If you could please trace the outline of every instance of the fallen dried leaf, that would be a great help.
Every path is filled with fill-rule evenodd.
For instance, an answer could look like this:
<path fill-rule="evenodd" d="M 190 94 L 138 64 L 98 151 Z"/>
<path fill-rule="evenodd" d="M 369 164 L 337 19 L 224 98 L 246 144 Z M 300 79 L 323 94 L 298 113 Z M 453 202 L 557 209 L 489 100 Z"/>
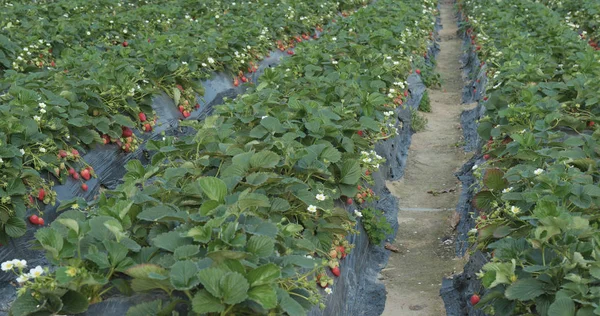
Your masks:
<path fill-rule="evenodd" d="M 400 249 L 397 247 L 389 243 L 386 243 L 384 247 L 386 249 L 396 253 L 400 252 Z"/>

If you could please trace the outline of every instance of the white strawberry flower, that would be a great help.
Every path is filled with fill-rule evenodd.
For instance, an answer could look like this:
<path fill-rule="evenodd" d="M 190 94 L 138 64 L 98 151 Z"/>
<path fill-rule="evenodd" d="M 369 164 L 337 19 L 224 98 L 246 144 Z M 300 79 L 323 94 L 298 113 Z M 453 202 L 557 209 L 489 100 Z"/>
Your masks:
<path fill-rule="evenodd" d="M 337 63 L 338 65 L 338 61 L 334 60 L 332 60 L 332 64 L 336 65 Z"/>
<path fill-rule="evenodd" d="M 125 28 L 123 31 L 124 34 L 127 34 L 128 32 L 127 28 L 126 30 Z"/>
<path fill-rule="evenodd" d="M 200 64 L 203 66 L 201 67 L 205 67 L 209 66 L 205 63 Z"/>
<path fill-rule="evenodd" d="M 513 187 L 509 187 L 504 189 L 503 189 L 502 193 L 507 193 L 512 191 L 513 189 Z"/>
<path fill-rule="evenodd" d="M 13 269 L 14 267 L 14 263 L 11 259 L 10 261 L 6 261 L 4 262 L 0 265 L 0 269 L 3 271 L 9 271 Z"/>
<path fill-rule="evenodd" d="M 23 156 L 25 153 L 24 149 L 20 149 L 20 152 Z"/>
<path fill-rule="evenodd" d="M 535 175 L 539 175 L 543 173 L 544 171 L 543 169 L 539 168 L 535 170 L 534 173 Z"/>
<path fill-rule="evenodd" d="M 215 60 L 213 58 L 209 57 L 208 56 L 207 62 L 208 60 L 209 64 L 214 64 L 215 62 Z"/>
<path fill-rule="evenodd" d="M 41 112 L 39 113 L 45 114 L 46 112 L 46 110 L 42 108 L 43 109 L 38 110 Z"/>
<path fill-rule="evenodd" d="M 42 147 L 40 147 L 39 150 L 41 153 L 46 153 L 46 149 Z"/>
<path fill-rule="evenodd" d="M 332 40 L 335 41 L 338 39 L 335 37 L 333 37 Z"/>
<path fill-rule="evenodd" d="M 183 66 L 184 65 L 188 65 L 188 63 L 184 61 L 182 61 Z"/>
<path fill-rule="evenodd" d="M 317 211 L 317 207 L 313 205 L 309 205 L 309 208 L 308 206 L 307 210 L 312 213 L 316 213 Z"/>
<path fill-rule="evenodd" d="M 46 108 L 46 104 L 42 102 L 41 102 L 38 104 L 40 108 Z"/>
<path fill-rule="evenodd" d="M 31 277 L 27 274 L 24 274 L 22 275 L 18 277 L 17 277 L 16 281 L 19 283 L 23 283 L 29 280 L 30 278 Z"/>
<path fill-rule="evenodd" d="M 29 275 L 33 278 L 36 278 L 42 275 L 43 275 L 44 271 L 42 267 L 38 265 L 34 269 L 30 269 Z"/>
<path fill-rule="evenodd" d="M 357 210 L 354 210 L 354 214 L 355 216 L 360 218 L 360 217 L 364 216 L 361 214 L 363 213 Z"/>
<path fill-rule="evenodd" d="M 26 267 L 27 266 L 27 262 L 26 260 L 14 259 L 13 258 L 12 262 L 14 266 L 20 269 L 22 269 Z"/>
<path fill-rule="evenodd" d="M 331 294 L 332 294 L 332 289 L 328 287 L 324 290 L 328 295 Z"/>
<path fill-rule="evenodd" d="M 389 89 L 389 93 L 394 93 L 397 91 L 395 89 L 391 88 Z"/>
<path fill-rule="evenodd" d="M 3 159 L 1 157 L 0 159 L 0 164 L 4 163 L 3 162 Z"/>
<path fill-rule="evenodd" d="M 393 64 L 395 65 L 399 65 L 399 62 L 398 61 L 394 61 Z"/>
<path fill-rule="evenodd" d="M 510 211 L 514 214 L 518 214 L 520 212 L 520 208 L 515 206 L 511 206 Z"/>
<path fill-rule="evenodd" d="M 40 121 L 41 119 L 41 117 L 39 116 L 33 116 L 33 119 L 36 121 Z"/>
<path fill-rule="evenodd" d="M 326 198 L 327 197 L 323 194 L 317 194 L 316 197 L 316 199 L 320 201 L 324 201 Z"/>

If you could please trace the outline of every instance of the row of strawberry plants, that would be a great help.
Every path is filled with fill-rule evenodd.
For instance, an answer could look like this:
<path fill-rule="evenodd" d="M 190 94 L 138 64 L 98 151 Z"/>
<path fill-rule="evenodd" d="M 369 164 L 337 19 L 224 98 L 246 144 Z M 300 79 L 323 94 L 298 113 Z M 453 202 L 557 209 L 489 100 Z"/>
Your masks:
<path fill-rule="evenodd" d="M 598 170 L 600 159 L 600 132 L 596 124 L 600 118 L 599 96 L 600 84 L 600 53 L 582 41 L 577 33 L 555 12 L 541 4 L 529 0 L 485 1 L 459 0 L 459 8 L 464 16 L 466 34 L 470 37 L 473 50 L 482 61 L 481 68 L 487 75 L 486 95 L 483 100 L 486 111 L 478 126 L 479 135 L 487 142 L 484 147 L 484 164 L 474 167 L 474 175 L 480 179 L 478 192 L 473 198 L 473 205 L 477 209 L 476 226 L 471 232 L 471 240 L 481 250 L 491 255 L 491 261 L 483 266 L 479 276 L 486 291 L 480 301 L 476 294 L 471 301 L 490 315 L 600 315 L 600 236 L 598 211 L 600 206 L 600 174 Z"/>
<path fill-rule="evenodd" d="M 145 315 L 172 310 L 178 304 L 187 305 L 194 313 L 249 314 L 286 313 L 299 316 L 320 302 L 322 292 L 331 293 L 333 280 L 323 268 L 329 266 L 334 276 L 339 275 L 339 263 L 351 248 L 344 236 L 355 232 L 355 222 L 362 214 L 352 206 L 350 213 L 340 206 L 342 201 L 349 204 L 368 202 L 376 198 L 366 187 L 384 160 L 371 150 L 376 142 L 393 137 L 401 126 L 396 110 L 408 97 L 406 78 L 415 64 L 422 64 L 434 25 L 435 1 L 404 1 L 381 0 L 334 25 L 318 45 L 300 44 L 295 56 L 263 74 L 259 85 L 235 100 L 215 108 L 215 115 L 202 122 L 182 122 L 194 130 L 193 135 L 148 142 L 147 148 L 154 152 L 151 164 L 145 167 L 137 160 L 129 162 L 123 184 L 113 191 L 105 191 L 93 205 L 79 198 L 62 204 L 63 213 L 51 225 L 36 231 L 36 239 L 55 268 L 39 269 L 27 274 L 22 260 L 6 262 L 6 269 L 18 274 L 19 296 L 11 308 L 14 315 L 26 315 L 40 312 L 77 313 L 113 294 L 161 290 L 171 298 L 169 302 L 154 301 L 130 308 L 130 315 Z"/>
<path fill-rule="evenodd" d="M 26 208 L 55 203 L 56 196 L 51 189 L 54 182 L 43 180 L 46 176 L 63 183 L 70 178 L 86 180 L 95 173 L 81 159 L 79 152 L 83 147 L 114 142 L 126 152 L 135 150 L 140 143 L 132 129 L 150 132 L 155 128 L 157 117 L 151 106 L 153 96 L 165 90 L 175 99 L 183 118 L 189 116 L 196 101 L 196 93 L 202 95 L 202 88 L 196 80 L 208 77 L 214 71 L 238 72 L 241 68 L 256 71 L 256 61 L 274 48 L 276 38 L 285 39 L 303 33 L 285 46 L 301 41 L 327 21 L 335 18 L 336 12 L 361 5 L 361 1 L 292 1 L 286 5 L 270 0 L 233 4 L 225 4 L 217 1 L 199 6 L 194 2 L 182 0 L 164 7 L 161 2 L 81 1 L 62 1 L 34 4 L 8 2 L 0 13 L 0 63 L 15 69 L 4 71 L 0 83 L 0 173 L 0 206 L 1 218 L 0 242 L 23 235 L 26 228 L 24 219 Z M 242 72 L 238 80 L 247 80 Z M 84 182 L 80 187 L 86 191 L 87 186 Z"/>
<path fill-rule="evenodd" d="M 565 19 L 565 23 L 577 31 L 581 33 L 582 38 L 588 41 L 590 45 L 599 50 L 598 44 L 600 43 L 600 2 L 592 0 L 536 0 L 559 12 Z"/>

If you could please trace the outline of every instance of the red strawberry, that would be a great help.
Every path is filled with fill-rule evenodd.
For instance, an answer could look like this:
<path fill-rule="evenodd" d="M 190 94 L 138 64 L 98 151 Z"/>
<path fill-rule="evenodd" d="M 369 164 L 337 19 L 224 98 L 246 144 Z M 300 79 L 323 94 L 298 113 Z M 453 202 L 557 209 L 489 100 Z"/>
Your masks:
<path fill-rule="evenodd" d="M 43 201 L 45 196 L 45 191 L 42 187 L 38 192 L 38 200 Z"/>
<path fill-rule="evenodd" d="M 341 273 L 340 269 L 338 268 L 340 267 L 333 267 L 335 268 L 331 268 L 331 272 L 337 277 L 339 277 Z"/>
<path fill-rule="evenodd" d="M 123 48 L 124 47 L 128 47 L 128 43 L 129 42 L 125 41 L 123 42 L 122 43 Z"/>
<path fill-rule="evenodd" d="M 341 253 L 342 255 L 345 254 L 345 248 L 342 246 L 337 246 L 336 248 L 337 252 Z"/>
<path fill-rule="evenodd" d="M 81 186 L 81 187 L 83 191 L 87 191 L 88 189 L 88 185 L 85 183 L 84 182 Z"/>
<path fill-rule="evenodd" d="M 76 174 L 76 172 L 74 168 L 70 168 L 68 172 L 71 176 L 72 175 Z"/>
<path fill-rule="evenodd" d="M 235 87 L 239 86 L 239 82 L 238 78 L 235 78 L 233 84 Z"/>
<path fill-rule="evenodd" d="M 108 135 L 104 134 L 105 135 L 102 135 L 103 142 L 105 145 L 109 143 L 110 143 L 110 137 Z"/>
<path fill-rule="evenodd" d="M 39 217 L 36 215 L 31 215 L 29 218 L 30 223 L 35 225 L 38 224 L 39 220 Z"/>
<path fill-rule="evenodd" d="M 357 130 L 357 134 L 362 137 L 364 135 L 363 131 L 359 130 L 358 132 Z"/>
<path fill-rule="evenodd" d="M 353 203 L 353 202 L 352 198 L 348 198 L 346 201 L 347 205 L 352 205 Z"/>
<path fill-rule="evenodd" d="M 88 180 L 91 178 L 90 171 L 87 169 L 85 169 L 80 171 L 81 177 L 87 181 Z"/>
<path fill-rule="evenodd" d="M 141 111 L 138 115 L 139 118 L 141 122 L 145 122 L 147 119 L 146 114 L 142 112 Z"/>
<path fill-rule="evenodd" d="M 486 160 L 489 160 L 490 159 L 490 155 L 488 154 L 486 154 L 482 157 Z"/>
<path fill-rule="evenodd" d="M 122 137 L 131 137 L 133 135 L 133 131 L 128 127 L 124 126 L 122 128 Z"/>
<path fill-rule="evenodd" d="M 246 83 L 248 80 L 248 78 L 244 76 L 241 77 L 242 82 Z"/>
<path fill-rule="evenodd" d="M 51 65 L 52 67 L 56 67 L 55 61 L 51 61 Z"/>
<path fill-rule="evenodd" d="M 79 157 L 79 153 L 76 149 L 72 149 L 71 152 L 73 156 L 78 157 Z"/>
<path fill-rule="evenodd" d="M 37 224 L 41 226 L 43 226 L 45 223 L 44 219 L 40 217 L 38 220 Z"/>
<path fill-rule="evenodd" d="M 182 86 L 178 84 L 178 85 L 175 86 L 182 92 L 184 92 L 184 90 Z"/>
<path fill-rule="evenodd" d="M 72 177 L 76 180 L 80 179 L 79 178 L 79 174 L 78 173 L 74 173 L 73 175 L 72 173 Z"/>
<path fill-rule="evenodd" d="M 28 198 L 29 198 L 29 202 L 32 206 L 34 204 L 34 200 L 32 196 L 30 194 Z"/>
<path fill-rule="evenodd" d="M 185 118 L 188 118 L 191 114 L 189 111 L 185 110 L 184 109 L 183 113 L 182 113 Z"/>
<path fill-rule="evenodd" d="M 419 76 L 421 73 L 420 69 L 416 69 L 415 71 Z"/>
<path fill-rule="evenodd" d="M 407 97 L 409 92 L 407 91 L 409 90 L 405 90 L 404 92 L 404 96 Z"/>
<path fill-rule="evenodd" d="M 152 131 L 152 127 L 151 124 L 147 123 L 144 126 L 145 133 L 146 132 L 150 132 Z"/>
<path fill-rule="evenodd" d="M 479 295 L 475 294 L 473 294 L 470 299 L 471 306 L 472 305 L 476 305 L 480 300 L 480 299 Z"/>
<path fill-rule="evenodd" d="M 121 148 L 126 152 L 130 152 L 131 146 L 131 145 L 132 144 L 128 143 L 126 144 Z"/>
<path fill-rule="evenodd" d="M 365 175 L 369 176 L 371 172 L 369 171 L 371 170 L 366 170 Z"/>
<path fill-rule="evenodd" d="M 290 50 L 288 50 L 287 53 L 289 55 L 294 55 L 294 51 Z"/>
<path fill-rule="evenodd" d="M 63 158 L 67 157 L 67 152 L 63 150 L 61 150 L 59 151 L 59 155 L 62 159 Z"/>
<path fill-rule="evenodd" d="M 489 100 L 488 99 L 488 97 L 486 96 L 482 99 L 485 101 Z"/>
<path fill-rule="evenodd" d="M 590 123 L 589 121 L 587 125 L 589 126 L 587 127 L 592 127 L 596 124 L 595 123 L 594 121 L 590 121 Z"/>

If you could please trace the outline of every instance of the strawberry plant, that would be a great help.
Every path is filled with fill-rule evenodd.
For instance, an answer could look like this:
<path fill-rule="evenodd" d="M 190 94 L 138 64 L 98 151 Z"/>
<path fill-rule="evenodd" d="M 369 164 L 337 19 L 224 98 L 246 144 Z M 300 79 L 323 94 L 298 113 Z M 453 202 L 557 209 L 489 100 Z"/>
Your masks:
<path fill-rule="evenodd" d="M 114 190 L 104 191 L 94 203 L 78 198 L 60 203 L 61 213 L 57 220 L 36 232 L 37 242 L 54 268 L 35 278 L 20 274 L 19 295 L 11 310 L 26 313 L 77 313 L 115 293 L 161 291 L 167 300 L 138 304 L 129 313 L 168 313 L 181 303 L 194 313 L 249 314 L 285 313 L 302 316 L 311 306 L 321 304 L 321 293 L 331 293 L 333 281 L 322 275 L 326 266 L 335 275 L 341 275 L 339 264 L 351 247 L 345 241 L 346 235 L 356 233 L 354 217 L 336 202 L 343 196 L 355 196 L 361 181 L 385 161 L 371 151 L 378 140 L 392 137 L 400 125 L 395 110 L 404 96 L 402 92 L 387 97 L 395 83 L 405 83 L 411 60 L 423 57 L 434 23 L 435 2 L 383 0 L 338 20 L 316 44 L 295 39 L 294 56 L 285 60 L 279 67 L 267 69 L 259 85 L 249 88 L 246 94 L 214 108 L 214 114 L 201 122 L 191 120 L 182 122 L 191 132 L 178 138 L 167 136 L 159 140 L 149 140 L 146 147 L 152 154 L 149 166 L 134 159 L 127 164 L 123 183 Z M 127 39 L 127 48 L 119 38 L 110 50 L 123 52 L 148 42 Z M 275 21 L 295 19 L 298 15 L 288 6 L 284 6 L 285 13 L 273 16 Z M 153 22 L 153 28 L 168 30 L 170 25 L 161 17 Z M 169 90 L 174 94 L 186 94 L 186 84 L 181 86 Z M 128 138 L 129 130 L 120 126 L 116 136 Z M 228 6 L 223 13 L 237 12 L 238 7 Z M 337 254 L 342 258 L 330 258 L 332 245 Z M 211 16 L 210 23 L 222 23 Z M 156 41 L 171 39 L 157 36 Z M 138 119 L 140 110 L 132 112 Z"/>
<path fill-rule="evenodd" d="M 374 245 L 380 245 L 393 230 L 391 226 L 385 217 L 382 211 L 370 208 L 365 208 L 360 211 L 361 215 L 361 222 L 369 238 L 369 241 Z"/>
<path fill-rule="evenodd" d="M 539 3 L 518 0 L 504 1 L 467 1 L 458 3 L 465 20 L 464 31 L 471 39 L 471 48 L 483 62 L 480 68 L 488 74 L 485 103 L 485 116 L 480 119 L 478 129 L 481 138 L 488 141 L 483 150 L 487 158 L 473 173 L 479 178 L 478 192 L 472 199 L 477 212 L 476 226 L 472 231 L 471 241 L 477 243 L 476 247 L 491 254 L 491 259 L 478 275 L 486 289 L 476 307 L 492 315 L 600 315 L 597 286 L 600 281 L 597 212 L 600 205 L 598 130 L 594 124 L 600 114 L 598 94 L 600 69 L 599 55 L 558 13 Z"/>

